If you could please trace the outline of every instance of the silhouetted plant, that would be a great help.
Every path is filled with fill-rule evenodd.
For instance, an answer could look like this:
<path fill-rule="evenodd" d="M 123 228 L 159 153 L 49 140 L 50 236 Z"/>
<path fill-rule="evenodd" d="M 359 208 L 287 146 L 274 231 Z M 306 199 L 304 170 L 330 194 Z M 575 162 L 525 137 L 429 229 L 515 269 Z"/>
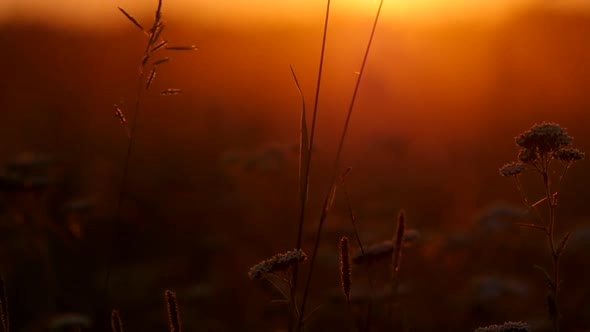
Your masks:
<path fill-rule="evenodd" d="M 299 320 L 300 313 L 298 309 L 297 303 L 293 289 L 293 270 L 299 263 L 303 262 L 307 259 L 307 255 L 300 249 L 296 249 L 283 253 L 277 254 L 252 266 L 248 273 L 249 279 L 256 280 L 264 279 L 271 285 L 281 294 L 282 299 L 274 302 L 283 302 L 289 304 L 291 307 L 290 317 L 294 317 Z"/>
<path fill-rule="evenodd" d="M 146 29 L 130 14 L 122 8 L 118 7 L 119 11 L 135 26 L 141 31 L 146 38 L 146 45 L 140 63 L 139 76 L 132 119 L 130 125 L 123 109 L 118 105 L 114 105 L 115 116 L 124 128 L 127 134 L 128 139 L 117 206 L 116 211 L 117 220 L 121 219 L 120 218 L 126 192 L 126 185 L 129 172 L 129 166 L 138 119 L 144 94 L 150 87 L 154 81 L 156 76 L 157 70 L 160 66 L 170 61 L 169 57 L 160 55 L 162 51 L 194 51 L 199 49 L 195 45 L 186 46 L 177 46 L 169 45 L 169 42 L 163 38 L 162 34 L 166 26 L 163 20 L 162 5 L 162 0 L 158 0 L 157 6 L 154 19 L 150 27 Z M 109 255 L 107 259 L 107 269 L 105 281 L 105 288 L 108 297 L 108 291 L 112 260 L 113 260 L 115 253 L 113 248 L 117 239 L 115 237 L 112 241 Z M 176 95 L 182 93 L 182 89 L 169 88 L 160 92 L 161 96 Z M 114 230 L 112 234 L 117 234 Z"/>
<path fill-rule="evenodd" d="M 568 231 L 557 244 L 555 240 L 556 209 L 558 205 L 558 196 L 562 182 L 567 172 L 573 163 L 584 158 L 585 154 L 577 149 L 571 147 L 573 140 L 560 125 L 553 123 L 535 124 L 531 129 L 516 137 L 516 143 L 521 149 L 518 155 L 518 161 L 507 164 L 500 168 L 500 175 L 513 178 L 526 206 L 537 215 L 541 224 L 535 223 L 518 225 L 540 230 L 546 235 L 553 263 L 553 267 L 551 275 L 544 267 L 536 266 L 544 275 L 549 291 L 547 298 L 548 312 L 554 331 L 558 332 L 560 316 L 558 301 L 558 297 L 561 283 L 559 266 L 560 258 L 572 233 Z M 531 203 L 520 181 L 520 176 L 525 172 L 530 171 L 541 176 L 544 189 L 544 197 Z M 549 213 L 548 220 L 543 220 L 539 207 L 543 202 L 547 204 Z M 552 175 L 561 168 L 556 183 L 552 182 Z"/>

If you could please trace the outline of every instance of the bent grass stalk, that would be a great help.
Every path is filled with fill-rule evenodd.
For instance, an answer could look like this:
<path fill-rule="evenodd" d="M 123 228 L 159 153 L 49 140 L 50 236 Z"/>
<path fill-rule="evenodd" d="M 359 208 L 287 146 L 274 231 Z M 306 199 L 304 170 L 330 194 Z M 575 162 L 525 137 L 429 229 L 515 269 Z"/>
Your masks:
<path fill-rule="evenodd" d="M 305 307 L 308 295 L 314 268 L 324 222 L 331 207 L 335 195 L 336 185 L 342 152 L 344 144 L 345 138 L 347 134 L 359 89 L 360 85 L 365 69 L 379 19 L 383 4 L 383 0 L 380 0 L 364 55 L 351 99 L 346 118 L 338 146 L 334 165 L 334 169 L 330 184 L 329 192 L 326 197 L 316 232 L 316 238 L 310 260 L 310 266 L 302 298 L 302 302 L 300 311 L 301 315 L 297 327 L 297 331 L 300 331 L 303 325 L 303 317 L 305 314 Z M 298 245 L 300 242 L 303 216 L 301 216 L 298 235 Z M 327 28 L 330 2 L 328 0 L 328 10 L 326 14 L 325 32 Z M 314 122 L 312 125 L 312 136 L 315 131 L 315 119 L 316 107 L 314 107 Z M 310 138 L 310 148 L 313 148 L 312 141 Z M 305 178 L 309 177 L 308 170 Z M 318 83 L 318 91 L 319 89 L 319 81 Z"/>

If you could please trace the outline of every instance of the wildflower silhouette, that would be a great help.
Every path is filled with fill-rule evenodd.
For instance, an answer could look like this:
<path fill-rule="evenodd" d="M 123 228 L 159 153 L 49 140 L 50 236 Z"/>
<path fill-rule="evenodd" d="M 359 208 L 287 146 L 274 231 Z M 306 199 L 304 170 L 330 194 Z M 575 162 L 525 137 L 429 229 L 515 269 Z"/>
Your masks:
<path fill-rule="evenodd" d="M 553 123 L 544 123 L 535 125 L 529 130 L 516 137 L 516 144 L 521 148 L 518 154 L 518 161 L 507 164 L 499 169 L 502 176 L 514 178 L 518 189 L 526 206 L 537 215 L 541 223 L 523 224 L 518 225 L 543 231 L 546 236 L 551 254 L 553 265 L 551 275 L 544 267 L 534 266 L 543 273 L 549 290 L 546 298 L 547 302 L 549 317 L 552 323 L 553 331 L 558 332 L 560 315 L 558 308 L 558 297 L 560 286 L 559 261 L 568 241 L 571 236 L 571 232 L 567 232 L 557 244 L 555 240 L 555 219 L 558 202 L 557 198 L 560 191 L 561 184 L 569 168 L 576 162 L 584 158 L 585 154 L 579 150 L 571 147 L 573 140 L 560 125 Z M 541 176 L 544 189 L 544 197 L 532 203 L 529 199 L 520 181 L 520 176 L 526 171 L 533 171 Z M 549 212 L 548 220 L 543 221 L 539 207 L 543 203 L 547 203 Z M 555 185 L 552 181 L 552 174 L 559 174 Z"/>
<path fill-rule="evenodd" d="M 251 267 L 251 268 L 248 274 L 251 279 L 258 279 L 262 278 L 266 274 L 270 274 L 282 272 L 288 269 L 298 263 L 306 260 L 307 258 L 306 254 L 301 250 L 296 249 L 282 254 L 277 254 L 270 258 L 266 260 L 262 261 Z"/>

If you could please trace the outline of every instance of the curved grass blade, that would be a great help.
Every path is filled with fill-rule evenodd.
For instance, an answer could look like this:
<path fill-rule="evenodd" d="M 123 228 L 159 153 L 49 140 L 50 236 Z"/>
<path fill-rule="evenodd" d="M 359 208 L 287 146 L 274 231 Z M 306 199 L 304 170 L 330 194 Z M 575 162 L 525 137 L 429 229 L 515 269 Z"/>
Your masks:
<path fill-rule="evenodd" d="M 300 127 L 300 143 L 299 166 L 299 189 L 301 200 L 301 202 L 307 201 L 308 185 L 307 176 L 305 166 L 309 161 L 310 155 L 309 138 L 309 134 L 307 124 L 306 106 L 305 99 L 296 75 L 292 65 L 289 65 L 295 83 L 301 98 L 302 108 L 301 112 Z"/>

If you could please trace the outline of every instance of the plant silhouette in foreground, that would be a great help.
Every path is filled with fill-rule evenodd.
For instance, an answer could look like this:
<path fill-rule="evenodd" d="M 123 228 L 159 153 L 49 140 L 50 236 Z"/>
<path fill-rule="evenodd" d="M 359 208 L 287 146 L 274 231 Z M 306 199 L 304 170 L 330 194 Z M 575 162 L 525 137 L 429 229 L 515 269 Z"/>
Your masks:
<path fill-rule="evenodd" d="M 119 105 L 114 104 L 115 115 L 127 133 L 128 139 L 122 177 L 116 211 L 117 222 L 120 219 L 126 191 L 126 184 L 129 172 L 130 159 L 133 147 L 137 122 L 140 111 L 144 93 L 148 91 L 155 79 L 160 66 L 170 61 L 169 57 L 160 55 L 162 51 L 193 51 L 198 49 L 195 45 L 185 46 L 172 46 L 162 35 L 166 25 L 163 19 L 162 8 L 162 0 L 158 0 L 157 8 L 155 12 L 155 16 L 151 26 L 147 29 L 142 26 L 137 19 L 120 7 L 118 7 L 119 11 L 135 26 L 146 36 L 146 45 L 142 55 L 139 70 L 139 75 L 132 118 L 132 121 L 129 123 L 124 111 Z M 114 247 L 117 240 L 115 236 L 111 241 L 111 246 L 107 264 L 107 270 L 105 283 L 105 287 L 108 297 L 108 289 L 111 270 L 111 265 L 115 254 Z M 169 88 L 164 90 L 160 91 L 160 95 L 165 96 L 176 95 L 182 93 L 182 89 Z M 116 222 L 113 227 L 113 234 L 116 234 L 115 229 L 117 225 Z"/>
<path fill-rule="evenodd" d="M 516 137 L 516 143 L 521 149 L 518 155 L 518 161 L 507 164 L 500 168 L 500 175 L 513 178 L 526 206 L 537 216 L 540 223 L 526 224 L 518 224 L 521 226 L 541 230 L 546 236 L 553 263 L 551 274 L 544 267 L 534 266 L 544 274 L 549 290 L 547 297 L 548 312 L 554 332 L 559 331 L 560 313 L 558 309 L 558 297 L 561 284 L 559 266 L 560 258 L 572 233 L 568 231 L 556 244 L 556 211 L 561 184 L 568 170 L 575 162 L 584 158 L 585 154 L 577 149 L 571 147 L 573 140 L 560 125 L 553 123 L 535 124 L 531 129 Z M 520 178 L 524 172 L 532 172 L 541 176 L 544 192 L 543 198 L 532 202 L 529 198 L 522 185 Z M 540 209 L 545 203 L 548 208 L 548 215 L 544 219 Z"/>
<path fill-rule="evenodd" d="M 282 299 L 276 302 L 281 302 L 288 303 L 291 307 L 292 312 L 290 316 L 299 319 L 300 314 L 294 293 L 292 292 L 294 280 L 292 278 L 293 270 L 299 263 L 303 262 L 307 259 L 307 255 L 300 249 L 295 249 L 284 253 L 277 254 L 252 266 L 249 271 L 248 275 L 251 280 L 257 280 L 264 279 L 270 283 L 281 295 Z"/>

